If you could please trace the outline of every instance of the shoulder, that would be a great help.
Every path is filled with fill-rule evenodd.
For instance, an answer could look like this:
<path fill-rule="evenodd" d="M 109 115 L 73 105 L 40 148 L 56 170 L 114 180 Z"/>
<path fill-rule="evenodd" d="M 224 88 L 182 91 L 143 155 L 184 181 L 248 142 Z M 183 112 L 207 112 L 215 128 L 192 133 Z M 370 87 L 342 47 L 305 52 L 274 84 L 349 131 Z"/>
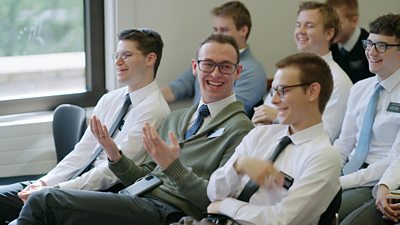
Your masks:
<path fill-rule="evenodd" d="M 127 92 L 127 88 L 125 87 L 121 87 L 123 88 L 120 88 L 110 91 L 106 93 L 100 98 L 99 102 L 113 102 L 117 100 L 118 99 L 123 99 L 124 96 Z"/>

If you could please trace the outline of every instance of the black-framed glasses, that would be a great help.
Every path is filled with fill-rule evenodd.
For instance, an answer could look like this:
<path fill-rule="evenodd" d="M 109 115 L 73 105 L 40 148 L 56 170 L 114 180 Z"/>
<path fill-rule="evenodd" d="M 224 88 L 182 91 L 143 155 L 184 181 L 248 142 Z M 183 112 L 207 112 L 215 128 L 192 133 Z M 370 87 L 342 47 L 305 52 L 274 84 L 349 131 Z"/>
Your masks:
<path fill-rule="evenodd" d="M 374 46 L 375 50 L 380 53 L 382 53 L 386 52 L 389 47 L 395 47 L 395 46 L 399 47 L 400 45 L 400 44 L 390 44 L 383 42 L 377 42 L 375 43 L 369 40 L 362 40 L 363 47 L 368 51 Z"/>
<path fill-rule="evenodd" d="M 217 63 L 207 60 L 198 60 L 197 63 L 199 67 L 200 71 L 207 72 L 205 73 L 210 73 L 214 71 L 215 67 L 217 67 L 218 65 L 219 72 L 226 75 L 231 75 L 236 71 L 238 64 L 231 63 L 227 62 Z"/>
<path fill-rule="evenodd" d="M 302 84 L 291 85 L 285 86 L 279 86 L 275 88 L 271 87 L 271 89 L 269 91 L 270 96 L 272 97 L 277 93 L 280 98 L 284 98 L 284 97 L 286 90 L 284 89 L 289 88 L 303 86 L 312 84 L 310 83 L 304 83 Z"/>

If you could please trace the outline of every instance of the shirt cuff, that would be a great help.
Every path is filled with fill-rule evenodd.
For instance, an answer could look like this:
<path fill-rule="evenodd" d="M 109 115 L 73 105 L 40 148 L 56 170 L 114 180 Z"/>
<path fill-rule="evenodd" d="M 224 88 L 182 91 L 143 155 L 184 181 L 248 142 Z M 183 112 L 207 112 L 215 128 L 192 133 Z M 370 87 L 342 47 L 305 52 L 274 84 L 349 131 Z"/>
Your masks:
<path fill-rule="evenodd" d="M 234 219 L 237 214 L 237 211 L 244 205 L 248 203 L 241 201 L 240 201 L 236 199 L 228 197 L 223 200 L 220 206 L 219 211 L 221 213 L 227 215 L 232 218 Z"/>
<path fill-rule="evenodd" d="M 345 175 L 340 177 L 340 181 L 342 188 L 342 190 L 344 190 L 352 188 L 356 186 L 354 179 L 354 176 Z"/>
<path fill-rule="evenodd" d="M 179 159 L 176 159 L 171 165 L 166 168 L 163 172 L 164 173 L 173 181 L 175 181 L 175 182 L 179 180 L 190 171 L 183 165 Z"/>
<path fill-rule="evenodd" d="M 121 152 L 121 159 L 116 162 L 108 161 L 108 164 L 111 171 L 116 175 L 121 174 L 128 170 L 131 165 L 130 160 L 126 155 Z"/>

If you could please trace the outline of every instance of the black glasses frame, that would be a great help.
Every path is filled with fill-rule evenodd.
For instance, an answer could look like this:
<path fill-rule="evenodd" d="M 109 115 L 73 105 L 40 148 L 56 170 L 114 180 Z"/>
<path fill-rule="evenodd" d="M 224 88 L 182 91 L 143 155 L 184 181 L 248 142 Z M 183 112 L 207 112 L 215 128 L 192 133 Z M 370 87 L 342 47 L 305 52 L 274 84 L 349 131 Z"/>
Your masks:
<path fill-rule="evenodd" d="M 362 40 L 363 47 L 364 49 L 369 51 L 373 46 L 377 52 L 381 53 L 385 53 L 389 47 L 399 47 L 400 45 L 400 44 L 390 44 L 383 42 L 377 42 L 375 43 L 369 40 Z"/>
<path fill-rule="evenodd" d="M 204 72 L 209 73 L 213 72 L 215 69 L 215 67 L 218 67 L 218 69 L 221 74 L 230 75 L 234 74 L 237 69 L 238 65 L 238 64 L 231 63 L 227 62 L 217 63 L 207 60 L 198 60 L 197 63 L 199 70 Z M 222 71 L 221 69 L 221 65 L 227 65 L 227 64 L 235 66 L 232 72 L 228 73 Z M 213 65 L 212 69 L 208 70 L 204 70 L 201 65 L 202 62 L 206 62 L 212 64 L 214 64 Z"/>
<path fill-rule="evenodd" d="M 271 89 L 269 91 L 270 96 L 272 97 L 276 94 L 274 93 L 278 93 L 278 95 L 280 98 L 284 98 L 285 90 L 287 88 L 297 87 L 302 86 L 309 85 L 312 83 L 304 83 L 300 84 L 284 86 L 279 86 L 275 88 L 271 87 Z"/>

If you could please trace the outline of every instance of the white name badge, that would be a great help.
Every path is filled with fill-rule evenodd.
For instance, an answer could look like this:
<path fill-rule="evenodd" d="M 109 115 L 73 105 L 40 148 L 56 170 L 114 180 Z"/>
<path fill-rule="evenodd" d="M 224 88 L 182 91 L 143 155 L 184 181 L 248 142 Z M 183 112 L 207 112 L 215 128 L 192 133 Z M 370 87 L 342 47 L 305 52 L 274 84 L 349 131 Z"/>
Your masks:
<path fill-rule="evenodd" d="M 225 130 L 225 128 L 220 128 L 218 129 L 213 131 L 209 134 L 207 138 L 212 139 L 210 138 L 215 138 L 221 136 Z"/>

